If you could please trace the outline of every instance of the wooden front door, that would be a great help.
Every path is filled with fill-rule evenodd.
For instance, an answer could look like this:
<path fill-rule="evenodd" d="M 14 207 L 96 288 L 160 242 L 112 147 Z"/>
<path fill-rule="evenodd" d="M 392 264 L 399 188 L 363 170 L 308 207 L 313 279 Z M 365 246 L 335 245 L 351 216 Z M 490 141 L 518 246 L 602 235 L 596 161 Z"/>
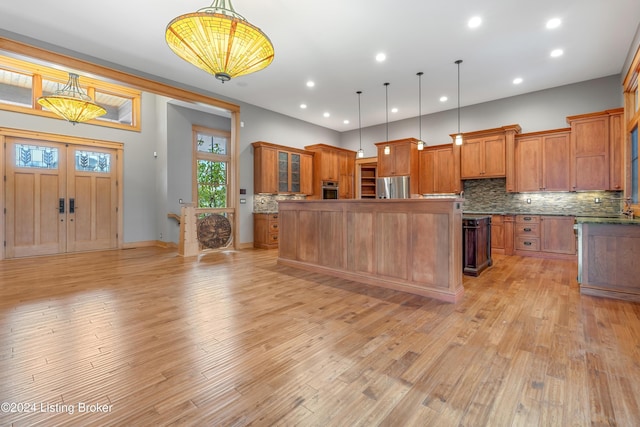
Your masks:
<path fill-rule="evenodd" d="M 6 137 L 5 175 L 5 203 L 6 209 L 5 234 L 6 238 L 5 257 L 9 258 L 117 248 L 117 151 L 109 148 L 83 146 L 31 139 Z"/>

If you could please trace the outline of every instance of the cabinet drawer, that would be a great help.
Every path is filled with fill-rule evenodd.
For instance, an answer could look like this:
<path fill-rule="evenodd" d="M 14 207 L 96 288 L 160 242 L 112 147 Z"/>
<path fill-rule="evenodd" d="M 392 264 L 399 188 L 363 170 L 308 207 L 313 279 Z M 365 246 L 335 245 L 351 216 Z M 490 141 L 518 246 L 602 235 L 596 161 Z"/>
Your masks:
<path fill-rule="evenodd" d="M 272 232 L 278 232 L 278 222 L 271 222 L 270 220 L 269 225 L 269 231 Z"/>
<path fill-rule="evenodd" d="M 540 237 L 539 224 L 535 223 L 529 223 L 531 224 L 523 223 L 516 223 L 515 228 L 515 235 L 521 237 L 525 237 L 529 236 L 534 237 Z"/>
<path fill-rule="evenodd" d="M 278 239 L 279 235 L 276 233 L 270 233 L 269 235 L 269 239 L 270 243 L 278 243 Z"/>
<path fill-rule="evenodd" d="M 536 224 L 540 222 L 540 216 L 538 215 L 516 215 L 516 220 L 515 218 L 516 223 L 524 223 L 528 224 L 532 223 L 536 223 Z"/>
<path fill-rule="evenodd" d="M 540 242 L 538 238 L 532 237 L 517 237 L 515 240 L 515 250 L 536 251 L 540 251 Z"/>

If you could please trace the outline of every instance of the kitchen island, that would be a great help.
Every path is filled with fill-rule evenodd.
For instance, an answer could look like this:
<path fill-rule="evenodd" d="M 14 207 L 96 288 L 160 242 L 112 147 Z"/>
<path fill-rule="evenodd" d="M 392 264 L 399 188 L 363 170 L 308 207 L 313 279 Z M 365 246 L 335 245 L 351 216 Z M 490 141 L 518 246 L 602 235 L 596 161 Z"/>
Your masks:
<path fill-rule="evenodd" d="M 453 197 L 436 199 L 310 200 L 288 200 L 279 202 L 279 264 L 313 271 L 363 283 L 416 294 L 452 303 L 460 301 L 463 295 L 462 276 L 462 199 Z"/>
<path fill-rule="evenodd" d="M 578 233 L 578 279 L 581 294 L 628 300 L 640 302 L 640 219 L 576 217 L 576 226 Z"/>

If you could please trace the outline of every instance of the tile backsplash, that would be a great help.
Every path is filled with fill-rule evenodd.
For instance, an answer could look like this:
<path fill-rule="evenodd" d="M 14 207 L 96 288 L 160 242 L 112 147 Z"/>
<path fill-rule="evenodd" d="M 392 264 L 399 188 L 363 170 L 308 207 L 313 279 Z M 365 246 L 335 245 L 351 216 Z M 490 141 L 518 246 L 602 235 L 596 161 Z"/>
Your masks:
<path fill-rule="evenodd" d="M 263 194 L 255 194 L 253 198 L 253 213 L 273 213 L 278 212 L 278 200 L 302 200 L 306 199 L 306 195 L 301 195 L 293 194 L 289 195 Z"/>
<path fill-rule="evenodd" d="M 464 210 L 470 212 L 492 213 L 496 212 L 515 213 L 561 215 L 590 216 L 608 216 L 619 215 L 623 206 L 623 192 L 617 191 L 553 192 L 525 193 L 506 193 L 506 181 L 503 177 L 494 179 L 488 179 L 468 180 L 464 181 Z M 528 198 L 531 203 L 526 203 Z M 596 203 L 597 198 L 600 202 Z"/>

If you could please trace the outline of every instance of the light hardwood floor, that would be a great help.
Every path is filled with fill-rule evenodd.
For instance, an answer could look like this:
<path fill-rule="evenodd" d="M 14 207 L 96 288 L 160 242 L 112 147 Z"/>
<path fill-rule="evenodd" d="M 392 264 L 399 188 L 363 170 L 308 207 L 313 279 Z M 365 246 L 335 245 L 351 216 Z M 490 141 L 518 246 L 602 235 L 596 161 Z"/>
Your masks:
<path fill-rule="evenodd" d="M 258 250 L 218 253 L 185 259 L 164 248 L 139 249 L 0 261 L 0 400 L 21 413 L 0 411 L 0 425 L 74 425 L 357 426 L 497 426 L 640 425 L 640 304 L 579 295 L 575 262 L 530 258 L 495 256 L 494 265 L 477 278 L 464 277 L 465 299 L 455 305 L 394 291 L 381 289 L 276 265 L 277 251 Z"/>

